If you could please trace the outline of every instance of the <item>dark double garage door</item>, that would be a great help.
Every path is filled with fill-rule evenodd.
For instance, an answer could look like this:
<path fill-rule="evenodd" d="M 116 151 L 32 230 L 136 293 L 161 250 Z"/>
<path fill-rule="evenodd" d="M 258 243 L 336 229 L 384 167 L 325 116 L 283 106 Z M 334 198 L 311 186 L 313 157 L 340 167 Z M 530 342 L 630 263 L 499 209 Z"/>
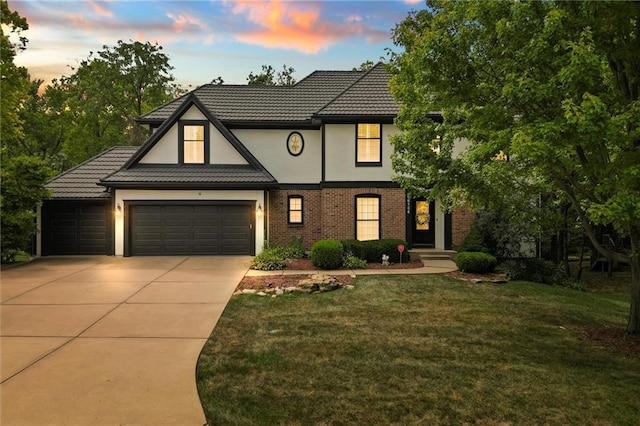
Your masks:
<path fill-rule="evenodd" d="M 128 206 L 126 214 L 128 215 L 125 255 L 238 255 L 253 254 L 254 250 L 253 209 L 251 204 L 197 204 L 193 205 L 175 204 L 159 204 L 154 202 L 147 204 L 133 204 Z"/>
<path fill-rule="evenodd" d="M 254 202 L 221 203 L 209 202 L 200 204 L 152 201 L 154 202 L 137 202 L 126 205 L 125 213 L 125 256 L 144 255 L 251 255 L 255 253 L 254 220 Z M 111 200 L 93 201 L 45 201 L 42 213 L 42 255 L 114 255 L 113 208 Z"/>

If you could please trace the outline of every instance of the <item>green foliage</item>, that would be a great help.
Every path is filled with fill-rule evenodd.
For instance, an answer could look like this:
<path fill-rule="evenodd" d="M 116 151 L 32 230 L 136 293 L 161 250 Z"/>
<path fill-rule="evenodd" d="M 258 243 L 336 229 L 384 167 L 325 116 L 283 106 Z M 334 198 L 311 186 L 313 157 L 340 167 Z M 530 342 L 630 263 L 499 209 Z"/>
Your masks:
<path fill-rule="evenodd" d="M 286 265 L 286 258 L 285 250 L 280 247 L 265 247 L 262 252 L 255 256 L 251 264 L 250 268 L 256 270 L 270 271 L 273 270 L 282 270 Z"/>
<path fill-rule="evenodd" d="M 51 171 L 42 160 L 32 157 L 21 156 L 4 160 L 0 172 L 1 181 L 0 192 L 0 208 L 2 237 L 0 245 L 2 262 L 11 262 L 20 251 L 31 252 L 31 239 L 37 232 L 35 221 L 36 215 L 36 208 L 44 198 L 48 195 L 48 191 L 42 186 L 51 176 Z"/>
<path fill-rule="evenodd" d="M 0 17 L 2 25 L 0 29 L 0 70 L 1 74 L 0 85 L 0 122 L 2 126 L 2 131 L 0 135 L 0 146 L 3 150 L 2 155 L 6 155 L 8 149 L 14 148 L 22 137 L 24 123 L 19 114 L 21 106 L 28 95 L 29 77 L 26 68 L 16 66 L 14 62 L 16 54 L 25 49 L 28 40 L 20 34 L 29 28 L 27 21 L 16 12 L 10 10 L 7 1 L 3 0 L 0 3 Z M 18 37 L 18 42 L 13 42 L 9 36 Z"/>
<path fill-rule="evenodd" d="M 506 274 L 509 280 L 523 280 L 545 284 L 565 285 L 567 281 L 562 267 L 556 264 L 551 261 L 537 258 L 529 258 L 531 259 L 508 260 L 500 264 L 497 268 L 501 272 Z"/>
<path fill-rule="evenodd" d="M 367 261 L 359 258 L 355 256 L 351 253 L 348 252 L 344 254 L 343 267 L 349 269 L 367 269 Z"/>
<path fill-rule="evenodd" d="M 343 246 L 340 241 L 328 239 L 326 240 L 320 240 L 313 244 L 311 251 L 311 260 L 314 265 L 322 269 L 337 269 L 341 267 L 343 263 Z"/>
<path fill-rule="evenodd" d="M 301 237 L 293 237 L 288 244 L 284 249 L 285 255 L 287 259 L 300 259 L 304 257 L 306 250 L 303 241 Z"/>
<path fill-rule="evenodd" d="M 630 256 L 602 246 L 593 228 L 594 224 L 610 224 L 630 238 L 634 247 L 640 247 L 640 67 L 637 53 L 640 49 L 640 2 L 506 2 L 502 1 L 458 2 L 430 0 L 427 8 L 412 14 L 394 29 L 393 38 L 401 53 L 392 54 L 390 68 L 392 72 L 391 91 L 401 106 L 396 122 L 402 132 L 393 138 L 392 164 L 399 183 L 412 194 L 441 200 L 446 207 L 464 204 L 474 207 L 485 205 L 521 218 L 523 223 L 535 223 L 541 231 L 547 210 L 532 208 L 532 203 L 541 195 L 554 194 L 564 203 L 570 204 L 591 242 L 600 253 L 616 260 L 635 263 L 628 331 L 640 334 L 640 254 L 638 250 Z M 462 155 L 453 154 L 456 141 L 467 140 L 468 144 Z M 443 123 L 428 119 L 433 111 L 442 111 Z M 501 151 L 508 156 L 508 161 L 494 160 Z M 426 143 L 439 135 L 442 141 Z"/>
<path fill-rule="evenodd" d="M 457 249 L 460 252 L 480 252 L 491 253 L 486 243 L 483 235 L 480 230 L 478 226 L 474 223 L 465 237 L 463 241 Z"/>
<path fill-rule="evenodd" d="M 173 68 L 169 63 L 169 59 L 158 44 L 135 42 L 126 43 L 120 40 L 116 46 L 103 46 L 103 51 L 91 52 L 87 59 L 83 60 L 71 76 L 65 76 L 53 81 L 53 88 L 65 94 L 64 110 L 71 112 L 65 131 L 64 153 L 70 160 L 72 164 L 77 164 L 114 145 L 139 145 L 147 138 L 146 132 L 136 123 L 135 119 L 145 113 L 171 99 L 172 92 L 176 89 L 171 85 L 174 79 L 170 72 Z"/>
<path fill-rule="evenodd" d="M 257 74 L 250 72 L 247 78 L 247 84 L 252 85 L 287 86 L 294 85 L 296 81 L 292 74 L 295 73 L 295 69 L 285 64 L 282 71 L 275 73 L 275 69 L 270 65 L 262 65 L 262 72 Z"/>
<path fill-rule="evenodd" d="M 460 271 L 471 273 L 484 273 L 493 272 L 497 264 L 497 261 L 495 257 L 487 253 L 477 252 L 459 252 L 456 256 L 456 265 Z"/>
<path fill-rule="evenodd" d="M 400 253 L 397 248 L 400 245 L 407 247 L 407 242 L 400 239 L 381 239 L 379 240 L 362 241 L 356 240 L 346 240 L 342 242 L 346 252 L 350 252 L 357 257 L 372 263 L 381 263 L 383 253 L 389 256 L 391 262 L 400 262 Z M 403 263 L 409 260 L 408 250 L 403 251 Z"/>

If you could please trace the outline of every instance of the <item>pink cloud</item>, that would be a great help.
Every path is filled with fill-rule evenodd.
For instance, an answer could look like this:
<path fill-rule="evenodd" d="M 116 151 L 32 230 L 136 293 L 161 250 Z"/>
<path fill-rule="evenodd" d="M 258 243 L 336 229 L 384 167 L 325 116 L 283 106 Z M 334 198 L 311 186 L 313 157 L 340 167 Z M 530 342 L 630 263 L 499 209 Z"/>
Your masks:
<path fill-rule="evenodd" d="M 204 30 L 208 30 L 207 25 L 203 24 L 201 20 L 185 13 L 180 13 L 176 15 L 171 13 L 167 13 L 167 17 L 173 20 L 173 29 L 178 32 L 182 32 L 186 29 L 190 30 L 195 27 Z"/>
<path fill-rule="evenodd" d="M 90 3 L 95 13 L 101 16 L 109 17 L 109 18 L 113 17 L 113 12 L 103 7 L 98 3 L 95 1 L 91 1 Z"/>
<path fill-rule="evenodd" d="M 226 5 L 232 5 L 232 14 L 245 16 L 248 21 L 255 26 L 251 29 L 236 32 L 234 37 L 243 42 L 267 47 L 292 49 L 308 53 L 316 53 L 343 39 L 364 34 L 369 32 L 362 23 L 363 18 L 356 15 L 351 15 L 342 22 L 335 22 L 321 18 L 321 4 L 314 2 L 290 2 L 279 0 L 273 0 L 266 2 L 259 2 L 243 0 L 226 1 Z"/>

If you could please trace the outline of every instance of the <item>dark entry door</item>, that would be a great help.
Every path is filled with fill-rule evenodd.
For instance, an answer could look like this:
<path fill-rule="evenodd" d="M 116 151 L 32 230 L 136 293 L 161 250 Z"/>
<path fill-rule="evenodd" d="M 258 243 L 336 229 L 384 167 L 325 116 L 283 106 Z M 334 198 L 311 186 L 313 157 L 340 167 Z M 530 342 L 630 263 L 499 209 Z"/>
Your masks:
<path fill-rule="evenodd" d="M 412 226 L 412 242 L 413 246 L 431 247 L 435 247 L 435 203 L 426 201 L 423 199 L 413 199 L 411 208 Z"/>
<path fill-rule="evenodd" d="M 228 255 L 253 254 L 253 220 L 251 205 L 170 205 L 132 205 L 129 214 L 130 233 L 128 255 Z"/>

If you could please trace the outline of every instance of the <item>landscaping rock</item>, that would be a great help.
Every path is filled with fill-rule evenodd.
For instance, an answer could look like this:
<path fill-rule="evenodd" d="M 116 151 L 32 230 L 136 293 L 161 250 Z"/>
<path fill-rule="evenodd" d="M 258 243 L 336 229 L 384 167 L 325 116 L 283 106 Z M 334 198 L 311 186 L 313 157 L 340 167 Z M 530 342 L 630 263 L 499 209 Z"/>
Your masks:
<path fill-rule="evenodd" d="M 326 292 L 335 290 L 341 288 L 342 286 L 335 277 L 330 276 L 322 274 L 314 274 L 308 279 L 301 280 L 298 284 L 298 288 L 304 289 L 306 293 L 307 292 Z"/>
<path fill-rule="evenodd" d="M 242 292 L 242 294 L 256 294 L 257 292 L 257 290 L 251 289 L 243 289 Z"/>

